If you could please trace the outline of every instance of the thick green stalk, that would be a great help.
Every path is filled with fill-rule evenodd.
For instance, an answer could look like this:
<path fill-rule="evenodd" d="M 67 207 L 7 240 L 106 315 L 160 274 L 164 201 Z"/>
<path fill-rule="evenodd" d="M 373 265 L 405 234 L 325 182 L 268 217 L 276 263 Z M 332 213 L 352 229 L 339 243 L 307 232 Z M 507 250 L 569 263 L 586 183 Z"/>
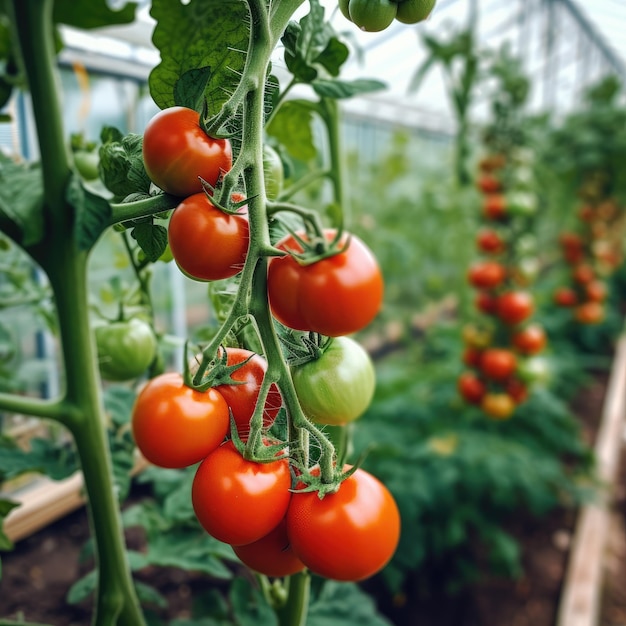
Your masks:
<path fill-rule="evenodd" d="M 306 619 L 308 611 L 308 606 L 310 594 L 310 575 L 306 570 L 290 577 L 288 583 L 288 596 L 285 605 L 278 610 L 279 626 L 306 626 Z"/>
<path fill-rule="evenodd" d="M 47 225 L 46 239 L 31 251 L 49 277 L 56 304 L 65 374 L 65 390 L 62 405 L 68 412 L 60 421 L 66 424 L 74 436 L 83 471 L 92 528 L 96 546 L 96 561 L 99 573 L 97 601 L 93 622 L 95 626 L 141 626 L 144 622 L 134 589 L 127 561 L 121 522 L 113 481 L 112 466 L 107 438 L 95 347 L 89 324 L 87 273 L 88 254 L 76 247 L 74 210 L 66 201 L 65 194 L 70 175 L 70 171 L 63 129 L 55 62 L 52 15 L 53 0 L 13 0 L 12 9 L 23 61 L 31 92 L 41 158 L 44 187 L 44 218 Z"/>

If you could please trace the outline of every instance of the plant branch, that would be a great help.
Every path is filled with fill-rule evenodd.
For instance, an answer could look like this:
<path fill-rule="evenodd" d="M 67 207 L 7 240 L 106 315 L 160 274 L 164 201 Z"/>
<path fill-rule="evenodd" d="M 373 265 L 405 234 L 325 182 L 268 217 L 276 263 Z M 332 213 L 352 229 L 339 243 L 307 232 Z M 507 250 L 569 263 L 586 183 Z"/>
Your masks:
<path fill-rule="evenodd" d="M 110 225 L 122 222 L 141 218 L 174 209 L 181 202 L 181 198 L 168 194 L 161 194 L 144 199 L 127 203 L 111 203 L 112 214 L 110 221 Z"/>

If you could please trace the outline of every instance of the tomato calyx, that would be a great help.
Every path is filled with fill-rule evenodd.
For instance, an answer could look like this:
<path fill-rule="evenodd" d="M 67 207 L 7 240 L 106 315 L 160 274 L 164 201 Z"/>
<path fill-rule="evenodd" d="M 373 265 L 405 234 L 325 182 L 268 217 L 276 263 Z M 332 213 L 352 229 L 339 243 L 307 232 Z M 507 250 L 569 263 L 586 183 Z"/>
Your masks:
<path fill-rule="evenodd" d="M 301 251 L 290 249 L 285 250 L 299 265 L 304 266 L 311 265 L 323 260 L 327 259 L 345 252 L 349 247 L 351 240 L 351 236 L 344 237 L 344 231 L 341 225 L 330 240 L 326 237 L 322 229 L 315 225 L 312 229 L 308 229 L 304 237 L 300 234 L 288 228 L 290 233 L 301 249 Z"/>
<path fill-rule="evenodd" d="M 329 494 L 336 493 L 343 482 L 354 474 L 360 467 L 364 459 L 365 454 L 363 454 L 354 465 L 346 469 L 337 469 L 334 465 L 329 476 L 324 476 L 318 465 L 308 469 L 292 459 L 292 463 L 296 468 L 297 480 L 297 484 L 291 491 L 294 493 L 304 493 L 317 492 L 318 497 L 322 499 Z"/>
<path fill-rule="evenodd" d="M 217 200 L 217 194 L 218 188 L 212 185 L 207 181 L 201 177 L 199 177 L 200 182 L 211 204 L 216 208 L 227 215 L 240 216 L 246 213 L 242 209 L 247 208 L 250 198 L 245 197 L 242 193 L 236 191 L 230 194 L 230 198 L 226 204 Z"/>
<path fill-rule="evenodd" d="M 290 367 L 296 367 L 319 359 L 323 355 L 333 342 L 333 337 L 329 337 L 312 331 L 306 332 L 301 332 L 281 326 L 279 336 L 281 343 L 285 349 L 287 362 Z"/>
<path fill-rule="evenodd" d="M 195 356 L 195 360 L 198 365 L 193 378 L 188 364 L 185 369 L 189 370 L 189 378 L 185 378 L 187 385 L 201 392 L 220 385 L 241 385 L 246 384 L 246 381 L 237 380 L 232 378 L 232 374 L 246 365 L 255 355 L 253 352 L 248 358 L 238 363 L 232 365 L 228 365 L 228 357 L 226 349 L 221 345 L 216 355 L 208 355 L 203 352 L 200 361 Z M 186 357 L 185 361 L 186 365 L 189 361 Z"/>

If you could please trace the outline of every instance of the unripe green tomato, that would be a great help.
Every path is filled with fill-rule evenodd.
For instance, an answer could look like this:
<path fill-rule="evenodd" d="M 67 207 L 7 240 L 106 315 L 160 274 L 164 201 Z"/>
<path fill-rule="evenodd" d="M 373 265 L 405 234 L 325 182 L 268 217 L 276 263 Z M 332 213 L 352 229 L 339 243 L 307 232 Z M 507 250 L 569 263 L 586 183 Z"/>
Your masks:
<path fill-rule="evenodd" d="M 98 354 L 98 362 L 102 378 L 111 381 L 124 381 L 136 378 L 143 374 L 155 358 L 157 350 L 157 340 L 150 324 L 143 320 L 135 318 L 129 320 L 110 323 L 102 323 L 95 326 L 95 335 Z"/>
<path fill-rule="evenodd" d="M 553 373 L 549 360 L 543 356 L 534 356 L 518 360 L 518 374 L 521 379 L 529 385 L 544 386 L 548 385 L 552 379 Z"/>
<path fill-rule="evenodd" d="M 507 194 L 507 200 L 508 210 L 511 215 L 520 216 L 533 216 L 538 210 L 537 198 L 535 194 L 523 191 L 516 191 Z"/>
<path fill-rule="evenodd" d="M 83 150 L 79 150 L 73 153 L 73 158 L 75 166 L 81 177 L 87 180 L 96 180 L 99 176 L 98 168 L 99 162 L 99 154 L 96 152 L 90 152 Z"/>
<path fill-rule="evenodd" d="M 361 30 L 369 32 L 378 32 L 387 28 L 392 22 L 396 16 L 399 5 L 390 0 L 349 0 L 349 10 L 350 18 Z"/>
<path fill-rule="evenodd" d="M 375 372 L 373 364 L 365 349 L 352 338 L 341 336 L 333 339 L 331 344 L 318 359 L 304 364 L 292 367 L 292 376 L 297 395 L 304 413 L 314 422 L 320 424 L 341 425 L 355 420 L 363 414 L 371 402 L 375 388 Z"/>
<path fill-rule="evenodd" d="M 344 16 L 344 17 L 350 21 L 352 21 L 349 11 L 349 4 L 350 0 L 338 0 L 338 5 L 341 12 Z"/>
<path fill-rule="evenodd" d="M 283 187 L 284 177 L 284 173 L 282 161 L 278 153 L 270 146 L 266 144 L 263 147 L 263 163 L 265 190 L 266 195 L 269 200 L 275 200 L 280 194 Z"/>
<path fill-rule="evenodd" d="M 407 24 L 416 24 L 426 19 L 432 11 L 435 5 L 436 0 L 404 0 L 398 4 L 396 19 L 401 22 Z"/>

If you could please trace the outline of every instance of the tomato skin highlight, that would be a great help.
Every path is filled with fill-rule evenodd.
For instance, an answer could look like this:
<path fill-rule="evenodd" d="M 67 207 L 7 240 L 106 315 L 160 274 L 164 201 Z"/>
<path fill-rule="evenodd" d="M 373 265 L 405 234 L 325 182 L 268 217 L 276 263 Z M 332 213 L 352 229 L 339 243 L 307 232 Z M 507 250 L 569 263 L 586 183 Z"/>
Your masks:
<path fill-rule="evenodd" d="M 206 531 L 216 539 L 235 546 L 253 543 L 270 533 L 285 516 L 291 497 L 291 480 L 289 464 L 286 458 L 264 464 L 245 460 L 230 439 L 210 454 L 199 466 L 192 485 L 192 503 L 197 519 Z"/>
<path fill-rule="evenodd" d="M 241 363 L 249 359 L 247 363 L 234 371 L 230 376 L 233 380 L 243 384 L 228 384 L 218 385 L 214 388 L 220 392 L 228 404 L 240 435 L 249 434 L 249 422 L 255 408 L 261 386 L 267 367 L 267 363 L 263 357 L 243 348 L 226 347 L 227 365 L 230 366 Z M 263 417 L 263 426 L 269 428 L 277 415 L 282 403 L 282 398 L 276 385 L 272 384 L 265 403 Z"/>
<path fill-rule="evenodd" d="M 229 215 L 215 207 L 204 192 L 190 196 L 180 203 L 172 213 L 168 228 L 168 240 L 172 254 L 181 271 L 191 278 L 202 281 L 220 280 L 234 276 L 243 269 L 249 246 L 249 225 L 246 215 Z"/>
<path fill-rule="evenodd" d="M 305 566 L 293 551 L 289 543 L 287 532 L 286 518 L 285 518 L 268 534 L 253 543 L 239 546 L 233 546 L 233 550 L 240 560 L 252 570 L 270 577 L 282 577 L 289 576 L 304 570 Z"/>
<path fill-rule="evenodd" d="M 319 359 L 291 368 L 292 378 L 300 404 L 306 416 L 314 422 L 320 424 L 340 425 L 353 421 L 361 416 L 368 407 L 373 397 L 375 388 L 375 370 L 370 357 L 362 346 L 349 337 L 336 337 Z"/>
<path fill-rule="evenodd" d="M 129 320 L 95 325 L 94 329 L 98 356 L 98 363 L 102 379 L 110 381 L 124 381 L 136 378 L 143 374 L 155 358 L 157 351 L 157 341 L 151 326 L 146 322 L 138 318 L 133 318 Z"/>
<path fill-rule="evenodd" d="M 311 571 L 327 578 L 343 581 L 357 581 L 366 579 L 381 570 L 391 559 L 398 545 L 400 534 L 400 515 L 394 498 L 385 486 L 374 476 L 362 469 L 358 469 L 354 474 L 342 482 L 337 492 L 325 495 L 321 500 L 316 492 L 293 494 L 287 514 L 287 532 L 293 550 Z"/>
<path fill-rule="evenodd" d="M 206 392 L 200 392 L 185 385 L 182 377 L 179 373 L 169 372 L 151 379 L 143 388 L 137 397 L 131 419 L 132 431 L 137 446 L 148 461 L 160 467 L 169 468 L 183 468 L 201 461 L 221 444 L 229 430 L 229 414 L 226 402 L 220 393 L 211 388 Z"/>
<path fill-rule="evenodd" d="M 145 169 L 151 180 L 164 191 L 177 196 L 186 197 L 203 191 L 199 176 L 215 187 L 220 176 L 232 168 L 232 149 L 229 140 L 210 138 L 200 127 L 199 114 L 191 109 L 176 106 L 161 110 L 149 121 L 144 131 L 142 148 Z"/>
<path fill-rule="evenodd" d="M 501 294 L 498 298 L 496 307 L 498 316 L 504 324 L 515 325 L 521 323 L 532 315 L 534 311 L 534 299 L 530 293 L 522 291 L 512 291 Z"/>
<path fill-rule="evenodd" d="M 306 265 L 299 265 L 292 256 L 274 257 L 269 261 L 268 278 L 268 294 L 272 313 L 278 321 L 293 329 L 312 331 L 332 337 L 354 333 L 368 325 L 381 309 L 383 294 L 383 281 L 381 271 L 376 259 L 368 247 L 356 235 L 351 235 L 348 248 L 331 257 Z M 278 249 L 302 252 L 302 248 L 292 235 L 288 235 L 275 245 Z M 335 237 L 335 231 L 326 228 L 324 235 L 329 242 Z M 302 239 L 307 240 L 305 233 L 298 233 Z M 346 241 L 348 234 L 343 234 L 342 243 Z"/>

